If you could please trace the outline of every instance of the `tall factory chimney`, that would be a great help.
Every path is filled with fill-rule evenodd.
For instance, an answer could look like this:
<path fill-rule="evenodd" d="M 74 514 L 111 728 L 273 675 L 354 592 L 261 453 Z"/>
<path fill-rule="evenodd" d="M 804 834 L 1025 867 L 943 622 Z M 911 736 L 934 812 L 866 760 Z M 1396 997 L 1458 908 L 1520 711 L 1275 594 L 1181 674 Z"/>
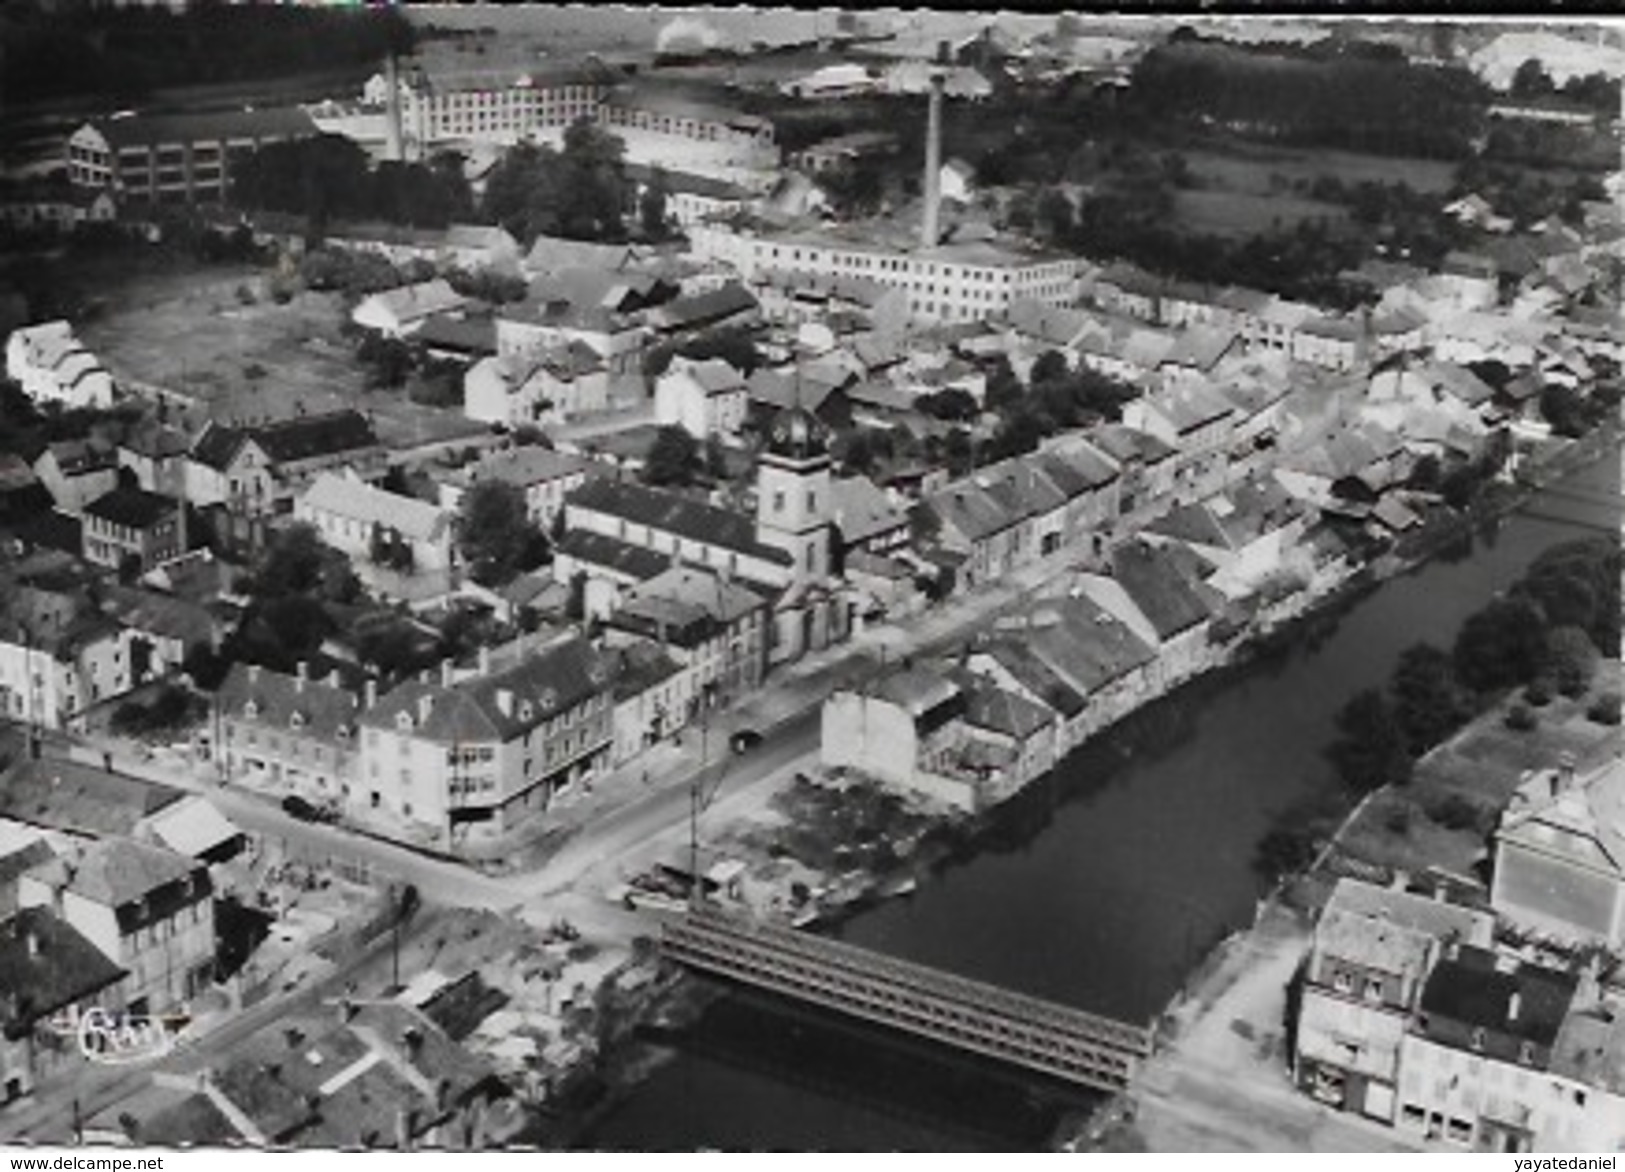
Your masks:
<path fill-rule="evenodd" d="M 935 248 L 941 239 L 940 208 L 942 110 L 944 83 L 949 56 L 949 44 L 945 41 L 938 44 L 936 63 L 930 76 L 928 120 L 923 189 L 924 205 L 921 229 L 921 247 L 927 249 Z"/>
<path fill-rule="evenodd" d="M 387 90 L 386 115 L 387 131 L 386 158 L 390 161 L 404 161 L 404 151 L 400 97 L 400 85 L 396 55 L 392 50 L 387 58 L 385 75 Z"/>

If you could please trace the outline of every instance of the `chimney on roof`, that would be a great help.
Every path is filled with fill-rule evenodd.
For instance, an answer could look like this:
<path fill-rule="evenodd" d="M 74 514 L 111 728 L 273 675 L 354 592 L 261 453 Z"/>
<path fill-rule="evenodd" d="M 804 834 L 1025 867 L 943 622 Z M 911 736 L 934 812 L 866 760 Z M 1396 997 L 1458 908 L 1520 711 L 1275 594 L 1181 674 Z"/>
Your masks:
<path fill-rule="evenodd" d="M 369 710 L 377 704 L 377 680 L 370 678 L 365 681 L 364 688 L 364 707 Z"/>
<path fill-rule="evenodd" d="M 1521 1011 L 1521 991 L 1514 990 L 1510 996 L 1507 1007 L 1507 1020 L 1509 1024 L 1517 1022 Z"/>
<path fill-rule="evenodd" d="M 442 658 L 441 665 L 441 685 L 448 688 L 454 685 L 454 665 L 453 661 L 450 657 Z"/>
<path fill-rule="evenodd" d="M 425 694 L 419 697 L 417 707 L 417 721 L 420 725 L 426 723 L 432 714 L 433 702 L 433 695 Z"/>
<path fill-rule="evenodd" d="M 478 667 L 479 673 L 482 677 L 490 674 L 491 670 L 491 651 L 489 646 L 482 644 L 479 649 L 478 654 Z"/>
<path fill-rule="evenodd" d="M 302 694 L 305 688 L 308 676 L 308 663 L 302 660 L 296 663 L 295 684 L 295 689 L 297 694 Z"/>
<path fill-rule="evenodd" d="M 248 675 L 250 683 L 256 684 L 259 682 L 260 668 L 259 664 L 250 664 L 248 667 Z"/>
<path fill-rule="evenodd" d="M 511 718 L 513 713 L 513 704 L 514 696 L 512 691 L 507 688 L 498 688 L 495 694 L 495 703 L 504 717 Z"/>
<path fill-rule="evenodd" d="M 26 943 L 27 953 L 30 958 L 34 958 L 38 957 L 40 950 L 40 941 L 37 933 L 30 929 L 26 934 Z"/>

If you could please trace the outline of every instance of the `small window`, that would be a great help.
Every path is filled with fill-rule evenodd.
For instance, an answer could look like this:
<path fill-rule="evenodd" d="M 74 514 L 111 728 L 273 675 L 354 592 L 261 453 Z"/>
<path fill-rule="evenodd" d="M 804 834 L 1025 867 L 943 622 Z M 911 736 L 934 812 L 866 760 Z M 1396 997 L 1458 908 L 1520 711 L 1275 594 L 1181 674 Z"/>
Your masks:
<path fill-rule="evenodd" d="M 1471 1039 L 1471 1045 L 1474 1050 L 1483 1050 L 1486 1040 L 1486 1030 L 1482 1027 L 1475 1027 L 1472 1032 Z"/>

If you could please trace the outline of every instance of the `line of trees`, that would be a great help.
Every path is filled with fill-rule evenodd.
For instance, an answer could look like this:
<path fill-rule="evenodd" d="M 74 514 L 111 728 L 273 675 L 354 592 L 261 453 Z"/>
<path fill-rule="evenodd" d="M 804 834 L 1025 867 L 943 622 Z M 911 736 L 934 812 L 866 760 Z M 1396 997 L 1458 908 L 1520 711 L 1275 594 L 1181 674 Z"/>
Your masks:
<path fill-rule="evenodd" d="M 235 205 L 248 209 L 308 216 L 310 234 L 318 239 L 334 220 L 366 220 L 434 230 L 474 216 L 474 199 L 463 170 L 461 155 L 442 151 L 427 162 L 385 161 L 374 168 L 361 145 L 341 135 L 326 134 L 307 138 L 265 144 L 234 167 L 232 194 Z"/>
<path fill-rule="evenodd" d="M 1448 737 L 1512 688 L 1524 687 L 1536 705 L 1555 692 L 1577 699 L 1590 687 L 1602 650 L 1620 647 L 1620 548 L 1615 540 L 1593 539 L 1555 546 L 1539 557 L 1515 585 L 1465 620 L 1449 652 L 1423 641 L 1403 652 L 1385 689 L 1367 689 L 1354 696 L 1337 716 L 1338 737 L 1327 751 L 1343 782 L 1358 794 L 1409 780 L 1414 760 Z M 1598 714 L 1609 710 L 1609 700 L 1599 697 Z"/>
<path fill-rule="evenodd" d="M 585 117 L 565 129 L 562 151 L 547 145 L 522 144 L 505 153 L 487 179 L 483 208 L 485 221 L 502 225 L 527 248 L 540 235 L 592 241 L 621 242 L 628 239 L 627 212 L 632 203 L 632 185 L 624 170 L 624 142 Z M 664 215 L 663 199 L 660 206 L 645 209 L 647 215 Z"/>
<path fill-rule="evenodd" d="M 121 99 L 137 98 L 160 88 L 287 78 L 298 73 L 368 68 L 392 51 L 408 54 L 415 40 L 413 27 L 394 6 L 319 7 L 306 5 L 250 5 L 195 1 L 182 13 L 158 6 L 8 4 L 6 14 L 4 68 L 0 68 L 0 98 L 14 104 L 73 95 L 101 95 Z"/>

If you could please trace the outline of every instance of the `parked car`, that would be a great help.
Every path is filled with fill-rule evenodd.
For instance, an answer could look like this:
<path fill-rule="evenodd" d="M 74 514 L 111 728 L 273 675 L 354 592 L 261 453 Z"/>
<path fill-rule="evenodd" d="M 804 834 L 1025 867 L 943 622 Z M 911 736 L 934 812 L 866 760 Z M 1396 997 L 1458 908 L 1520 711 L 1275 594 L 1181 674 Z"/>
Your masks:
<path fill-rule="evenodd" d="M 730 746 L 735 754 L 742 754 L 760 745 L 763 740 L 762 734 L 752 729 L 743 729 L 734 733 L 730 740 Z"/>
<path fill-rule="evenodd" d="M 320 807 L 299 795 L 287 795 L 281 804 L 284 811 L 293 818 L 314 823 L 328 823 L 336 820 L 336 815 L 332 810 Z"/>

